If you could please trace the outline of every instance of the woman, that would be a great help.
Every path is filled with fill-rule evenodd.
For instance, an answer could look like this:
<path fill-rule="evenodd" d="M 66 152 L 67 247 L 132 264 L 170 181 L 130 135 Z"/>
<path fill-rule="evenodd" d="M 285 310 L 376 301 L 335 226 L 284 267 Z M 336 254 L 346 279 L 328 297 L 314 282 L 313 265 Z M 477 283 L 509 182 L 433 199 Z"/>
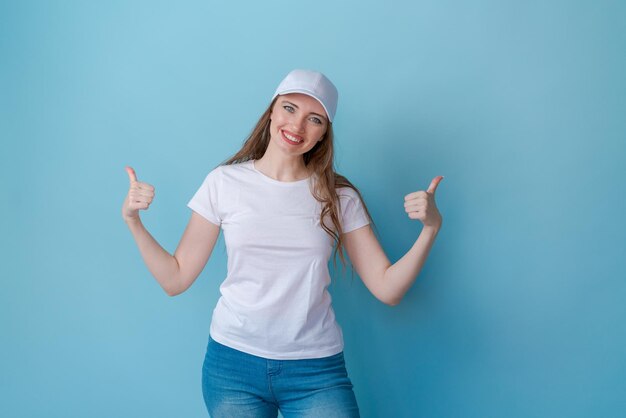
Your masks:
<path fill-rule="evenodd" d="M 173 256 L 164 250 L 143 227 L 137 211 L 148 208 L 154 197 L 154 186 L 138 181 L 132 168 L 127 167 L 131 187 L 121 210 L 150 271 L 169 296 L 177 295 L 189 288 L 207 263 L 222 228 L 228 252 L 228 275 L 220 287 L 221 296 L 213 313 L 202 378 L 203 394 L 208 411 L 212 417 L 276 417 L 279 409 L 284 417 L 359 417 L 359 412 L 352 385 L 345 368 L 342 331 L 336 321 L 327 287 L 330 282 L 328 263 L 333 246 L 345 264 L 343 253 L 344 246 L 355 269 L 373 295 L 388 305 L 397 305 L 419 273 L 443 221 L 433 200 L 435 190 L 442 177 L 435 178 L 427 191 L 414 192 L 405 197 L 405 210 L 411 219 L 418 219 L 425 225 L 415 244 L 405 256 L 392 266 L 370 227 L 370 215 L 358 191 L 346 178 L 333 171 L 333 124 L 338 98 L 336 87 L 320 72 L 294 69 L 279 85 L 270 104 L 240 151 L 208 174 L 188 205 L 192 210 L 191 219 Z"/>

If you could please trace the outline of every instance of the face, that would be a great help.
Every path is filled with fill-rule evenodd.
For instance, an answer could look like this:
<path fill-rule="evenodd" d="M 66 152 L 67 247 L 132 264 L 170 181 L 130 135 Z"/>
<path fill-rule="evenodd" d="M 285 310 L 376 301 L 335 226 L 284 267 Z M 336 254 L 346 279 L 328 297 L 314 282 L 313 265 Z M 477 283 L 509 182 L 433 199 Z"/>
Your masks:
<path fill-rule="evenodd" d="M 306 153 L 322 140 L 327 130 L 328 122 L 326 113 L 322 105 L 314 97 L 299 93 L 293 93 L 278 96 L 271 113 L 270 133 L 271 137 L 270 141 L 272 145 L 289 154 L 298 155 Z"/>

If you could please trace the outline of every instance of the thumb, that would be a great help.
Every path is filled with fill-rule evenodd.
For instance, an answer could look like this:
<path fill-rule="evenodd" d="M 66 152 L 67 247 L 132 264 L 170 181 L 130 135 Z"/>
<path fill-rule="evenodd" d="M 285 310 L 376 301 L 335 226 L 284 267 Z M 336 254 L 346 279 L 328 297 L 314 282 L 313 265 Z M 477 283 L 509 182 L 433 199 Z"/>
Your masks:
<path fill-rule="evenodd" d="M 439 184 L 444 177 L 442 176 L 436 176 L 431 182 L 427 190 L 428 193 L 434 194 Z"/>
<path fill-rule="evenodd" d="M 126 166 L 125 168 L 128 174 L 130 182 L 137 182 L 137 177 L 135 172 L 133 168 L 129 166 Z"/>

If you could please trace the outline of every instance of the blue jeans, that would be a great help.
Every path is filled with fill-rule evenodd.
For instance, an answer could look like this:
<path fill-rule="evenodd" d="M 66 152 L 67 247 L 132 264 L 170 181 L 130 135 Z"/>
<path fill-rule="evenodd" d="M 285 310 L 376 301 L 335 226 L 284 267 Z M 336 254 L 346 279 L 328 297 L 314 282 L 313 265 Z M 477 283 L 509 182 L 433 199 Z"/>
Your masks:
<path fill-rule="evenodd" d="M 359 411 L 351 382 L 346 371 L 343 352 L 324 358 L 292 360 L 276 360 L 263 358 L 234 349 L 217 342 L 210 337 L 203 366 L 202 377 L 202 385 L 204 400 L 211 418 L 253 418 L 277 417 L 279 409 L 284 418 L 301 417 L 348 418 L 360 417 Z"/>

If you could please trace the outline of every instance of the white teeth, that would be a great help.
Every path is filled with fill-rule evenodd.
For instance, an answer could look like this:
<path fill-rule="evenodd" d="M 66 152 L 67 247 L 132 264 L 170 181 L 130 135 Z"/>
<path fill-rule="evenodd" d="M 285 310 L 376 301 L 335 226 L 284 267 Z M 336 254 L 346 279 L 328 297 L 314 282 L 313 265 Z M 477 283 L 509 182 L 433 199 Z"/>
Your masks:
<path fill-rule="evenodd" d="M 303 141 L 304 140 L 299 140 L 294 137 L 290 135 L 285 132 L 283 132 L 286 138 L 293 142 L 299 143 Z"/>

